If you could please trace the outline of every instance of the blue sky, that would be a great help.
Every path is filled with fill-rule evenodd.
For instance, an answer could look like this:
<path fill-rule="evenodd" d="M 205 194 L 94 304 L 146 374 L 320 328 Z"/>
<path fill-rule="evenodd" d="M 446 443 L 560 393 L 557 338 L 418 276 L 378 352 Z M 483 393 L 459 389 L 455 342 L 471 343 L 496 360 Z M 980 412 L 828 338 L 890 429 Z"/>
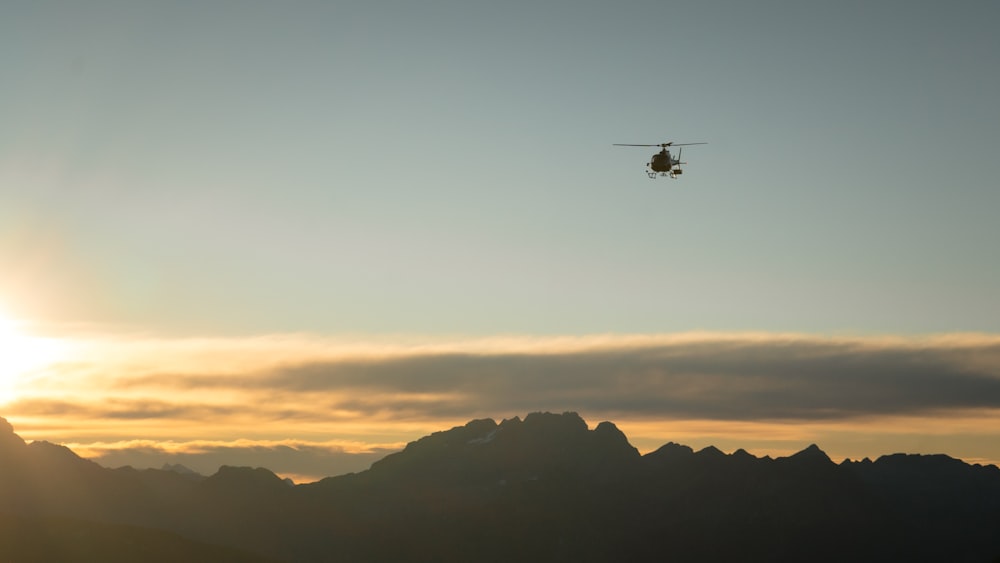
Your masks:
<path fill-rule="evenodd" d="M 592 424 L 607 417 L 636 430 L 649 448 L 669 439 L 789 452 L 816 440 L 845 456 L 873 455 L 908 436 L 910 451 L 947 451 L 968 459 L 997 460 L 993 387 L 1000 320 L 996 161 L 1000 124 L 999 7 L 995 2 L 575 2 L 94 2 L 9 2 L 0 7 L 0 313 L 36 336 L 78 339 L 70 348 L 37 344 L 32 350 L 102 350 L 76 357 L 46 351 L 1 364 L 21 371 L 0 378 L 0 405 L 25 436 L 130 452 L 129 431 L 157 440 L 218 440 L 230 452 L 235 440 L 306 440 L 304 448 L 371 455 L 472 416 L 523 416 L 528 409 L 578 409 Z M 855 366 L 837 384 L 837 423 L 769 408 L 782 382 L 753 387 L 738 409 L 714 392 L 731 388 L 728 380 L 678 400 L 671 382 L 704 374 L 679 363 L 626 363 L 633 337 L 649 337 L 650 357 L 715 349 L 747 361 L 746 374 L 777 364 L 811 405 L 831 374 Z M 531 355 L 574 343 L 561 366 L 577 366 L 605 337 L 622 365 L 586 381 L 587 397 L 564 377 L 546 407 L 515 383 L 520 373 L 541 373 L 549 363 Z M 401 373 L 441 342 L 440 370 L 456 370 L 452 355 L 494 353 L 475 368 L 493 376 L 461 381 L 468 395 L 444 394 L 433 378 L 413 387 Z M 385 357 L 382 410 L 349 398 L 358 351 L 375 345 Z M 241 381 L 272 372 L 318 377 L 316 389 L 265 389 L 281 408 L 241 413 L 258 398 L 236 400 Z M 708 141 L 684 151 L 685 173 L 678 181 L 647 179 L 643 168 L 654 150 L 612 144 Z M 929 353 L 942 368 L 919 383 L 940 390 L 885 412 L 852 390 L 860 377 L 876 395 L 908 397 L 910 371 Z M 170 373 L 192 377 L 159 382 L 170 356 L 187 358 Z M 830 370 L 792 361 L 817 349 Z M 740 377 L 733 360 L 704 370 Z M 26 342 L 11 328 L 0 345 Z M 255 417 L 273 422 L 266 433 L 247 421 Z M 785 349 L 787 360 L 754 365 Z M 892 431 L 868 435 L 873 419 Z M 665 398 L 658 410 L 646 408 L 649 396 Z M 610 393 L 618 402 L 582 400 Z M 187 424 L 219 430 L 208 437 Z M 488 404 L 494 384 L 505 392 Z"/>
<path fill-rule="evenodd" d="M 925 2 L 603 3 L 365 2 L 39 3 L 6 6 L 0 67 L 7 78 L 1 141 L 4 292 L 20 316 L 126 325 L 176 333 L 230 333 L 284 331 L 450 334 L 652 332 L 698 329 L 916 333 L 997 330 L 1000 277 L 993 155 L 997 142 L 1000 42 L 992 28 L 998 9 L 990 2 L 961 2 L 944 10 Z M 611 147 L 611 143 L 710 142 L 684 152 L 688 173 L 678 182 L 650 181 L 641 173 L 652 149 Z"/>

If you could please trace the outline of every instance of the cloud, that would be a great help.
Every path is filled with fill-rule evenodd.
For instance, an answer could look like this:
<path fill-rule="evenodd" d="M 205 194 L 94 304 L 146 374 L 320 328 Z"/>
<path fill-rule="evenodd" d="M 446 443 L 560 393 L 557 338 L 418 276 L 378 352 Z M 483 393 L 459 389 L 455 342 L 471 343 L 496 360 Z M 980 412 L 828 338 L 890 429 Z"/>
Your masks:
<path fill-rule="evenodd" d="M 13 401 L 6 406 L 6 410 L 16 412 L 23 416 L 55 416 L 128 421 L 132 420 L 163 419 L 171 420 L 184 418 L 205 420 L 232 415 L 238 411 L 246 411 L 234 406 L 183 403 L 141 398 L 116 398 L 112 397 L 100 402 L 74 401 L 63 399 L 32 398 Z"/>
<path fill-rule="evenodd" d="M 295 362 L 237 374 L 163 374 L 139 376 L 120 383 L 124 389 L 155 385 L 181 392 L 225 391 L 286 397 L 317 397 L 326 408 L 367 416 L 389 413 L 408 416 L 445 417 L 484 411 L 581 410 L 679 419 L 692 418 L 728 420 L 831 419 L 1000 407 L 1000 338 L 901 340 L 734 336 L 622 342 L 569 350 L 523 352 L 517 349 L 464 353 L 450 351 L 389 354 L 381 357 L 323 359 Z"/>
<path fill-rule="evenodd" d="M 259 441 L 240 440 L 228 442 L 217 441 L 163 442 L 140 440 L 109 443 L 66 444 L 80 455 L 107 467 L 159 468 L 166 464 L 179 464 L 204 475 L 214 474 L 221 465 L 264 467 L 298 482 L 316 481 L 324 477 L 366 470 L 374 461 L 402 448 L 404 444 L 369 444 L 330 442 L 310 442 L 301 440 Z"/>
<path fill-rule="evenodd" d="M 200 371 L 196 361 L 163 373 L 132 361 L 127 370 L 102 371 L 109 380 L 99 400 L 86 408 L 66 395 L 48 398 L 50 406 L 34 397 L 13 405 L 28 412 L 83 408 L 92 416 L 125 419 L 184 417 L 218 418 L 258 410 L 262 419 L 370 417 L 451 418 L 493 413 L 570 410 L 666 419 L 755 420 L 832 420 L 883 415 L 910 415 L 959 410 L 1000 408 L 1000 338 L 985 336 L 947 337 L 916 339 L 842 338 L 755 334 L 749 335 L 689 335 L 635 338 L 581 339 L 569 346 L 566 340 L 554 340 L 549 349 L 541 339 L 526 346 L 473 343 L 468 351 L 445 347 L 358 353 L 282 355 L 280 361 L 258 366 L 245 361 L 235 362 L 224 372 L 213 362 Z M 206 355 L 202 349 L 193 360 Z"/>
<path fill-rule="evenodd" d="M 841 441 L 846 456 L 860 446 L 860 436 L 877 431 L 887 440 L 908 431 L 919 446 L 920 435 L 938 434 L 937 444 L 966 444 L 966 456 L 998 459 L 1000 451 L 983 445 L 989 439 L 975 425 L 994 427 L 1000 416 L 1000 335 L 952 335 L 929 337 L 824 337 L 790 334 L 691 334 L 676 335 L 482 339 L 450 342 L 355 343 L 296 335 L 224 340 L 117 340 L 87 356 L 71 359 L 33 374 L 18 387 L 18 398 L 2 410 L 23 437 L 86 444 L 144 439 L 157 443 L 249 440 L 273 445 L 291 439 L 328 444 L 331 440 L 400 444 L 477 417 L 502 418 L 537 411 L 576 411 L 593 423 L 608 419 L 635 431 L 643 449 L 655 448 L 660 437 L 744 437 L 779 448 L 799 439 Z M 253 452 L 254 464 L 283 468 L 276 459 L 296 459 L 304 469 L 287 468 L 287 474 L 315 474 L 314 460 L 328 455 L 305 446 L 287 450 L 269 446 Z M 252 451 L 220 449 L 187 458 L 207 465 Z M 140 459 L 145 453 L 101 453 L 104 460 Z"/>

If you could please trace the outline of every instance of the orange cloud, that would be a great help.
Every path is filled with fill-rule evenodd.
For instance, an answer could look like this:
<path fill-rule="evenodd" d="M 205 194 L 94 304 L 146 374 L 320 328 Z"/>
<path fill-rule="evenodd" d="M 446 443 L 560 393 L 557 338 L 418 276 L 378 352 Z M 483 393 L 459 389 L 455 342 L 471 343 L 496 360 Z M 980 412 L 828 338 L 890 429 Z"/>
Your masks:
<path fill-rule="evenodd" d="M 791 334 L 691 334 L 538 338 L 514 337 L 461 340 L 398 338 L 384 341 L 288 335 L 227 339 L 151 339 L 135 337 L 81 339 L 75 356 L 35 372 L 16 386 L 17 395 L 2 412 L 25 437 L 71 442 L 81 445 L 147 439 L 160 443 L 251 440 L 272 445 L 288 439 L 316 442 L 400 443 L 480 417 L 501 418 L 537 411 L 576 411 L 592 422 L 615 420 L 644 451 L 670 440 L 750 448 L 755 444 L 766 451 L 794 451 L 811 442 L 839 444 L 833 454 L 855 457 L 892 446 L 892 439 L 939 449 L 951 444 L 967 458 L 999 459 L 995 429 L 1000 405 L 1000 336 L 979 334 L 914 337 L 825 337 Z"/>

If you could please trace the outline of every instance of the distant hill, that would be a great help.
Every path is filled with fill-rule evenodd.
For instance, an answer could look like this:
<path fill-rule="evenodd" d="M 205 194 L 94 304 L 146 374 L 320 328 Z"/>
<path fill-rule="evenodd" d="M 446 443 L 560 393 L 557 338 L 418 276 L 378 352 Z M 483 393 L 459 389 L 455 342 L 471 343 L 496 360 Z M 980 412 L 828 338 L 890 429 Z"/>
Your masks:
<path fill-rule="evenodd" d="M 946 456 L 892 455 L 869 461 L 835 463 L 815 445 L 787 458 L 758 458 L 742 450 L 727 455 L 712 446 L 696 452 L 673 442 L 642 456 L 610 421 L 591 428 L 575 413 L 534 413 L 498 423 L 488 418 L 427 436 L 373 464 L 369 470 L 295 486 L 262 468 L 224 467 L 208 478 L 173 466 L 161 470 L 107 469 L 80 458 L 66 448 L 43 442 L 26 444 L 0 418 L 0 527 L 21 532 L 0 534 L 0 561 L 155 560 L 140 551 L 151 547 L 175 561 L 253 561 L 255 557 L 286 561 L 991 561 L 1000 556 L 1000 468 L 969 464 Z"/>

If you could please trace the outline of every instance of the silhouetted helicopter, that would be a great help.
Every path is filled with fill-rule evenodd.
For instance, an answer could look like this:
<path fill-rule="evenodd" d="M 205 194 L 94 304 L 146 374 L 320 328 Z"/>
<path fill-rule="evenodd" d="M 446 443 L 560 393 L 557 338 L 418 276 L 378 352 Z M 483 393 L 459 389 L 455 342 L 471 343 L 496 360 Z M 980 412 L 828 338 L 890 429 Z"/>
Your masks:
<path fill-rule="evenodd" d="M 654 178 L 658 175 L 663 176 L 668 176 L 675 179 L 684 172 L 679 165 L 687 163 L 679 161 L 682 149 L 678 149 L 677 159 L 673 159 L 667 147 L 674 146 L 682 146 L 708 144 L 706 142 L 690 143 L 678 143 L 668 142 L 659 144 L 613 144 L 616 146 L 662 147 L 659 153 L 653 155 L 649 163 L 647 163 L 647 174 L 650 178 Z"/>

